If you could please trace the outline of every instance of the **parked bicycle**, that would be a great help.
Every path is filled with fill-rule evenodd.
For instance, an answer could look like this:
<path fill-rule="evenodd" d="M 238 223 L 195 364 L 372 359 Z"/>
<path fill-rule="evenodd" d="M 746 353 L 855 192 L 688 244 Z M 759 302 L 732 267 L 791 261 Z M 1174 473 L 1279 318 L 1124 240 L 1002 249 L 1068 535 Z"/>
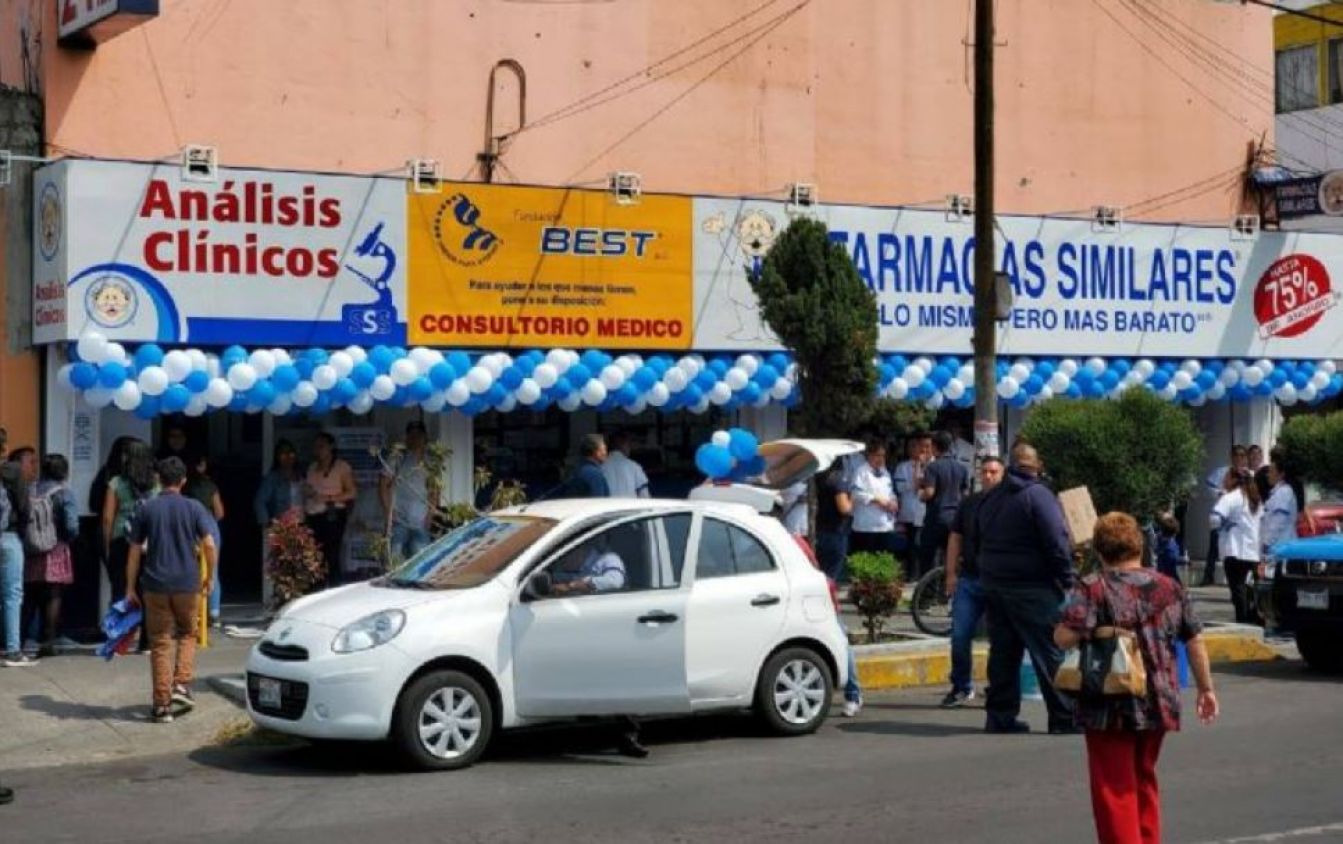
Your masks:
<path fill-rule="evenodd" d="M 938 565 L 926 573 L 917 581 L 910 598 L 912 616 L 916 627 L 925 634 L 937 636 L 949 636 L 952 629 L 952 606 L 951 597 L 946 592 L 946 570 L 944 565 Z"/>

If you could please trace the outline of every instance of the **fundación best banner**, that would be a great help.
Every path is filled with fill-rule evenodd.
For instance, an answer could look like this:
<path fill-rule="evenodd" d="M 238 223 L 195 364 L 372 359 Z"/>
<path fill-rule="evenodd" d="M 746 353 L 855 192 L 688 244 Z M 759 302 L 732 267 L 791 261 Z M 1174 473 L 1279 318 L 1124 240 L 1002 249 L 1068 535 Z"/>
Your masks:
<path fill-rule="evenodd" d="M 681 350 L 690 348 L 693 333 L 691 291 L 691 198 L 645 195 L 637 204 L 620 205 L 606 191 L 471 184 L 445 184 L 441 193 L 411 195 L 408 204 L 410 343 L 449 347 L 541 347 L 570 346 L 609 349 Z"/>
<path fill-rule="evenodd" d="M 269 344 L 290 346 L 401 343 L 405 340 L 405 185 L 403 180 L 222 168 L 214 182 L 184 180 L 179 165 L 67 160 L 43 168 L 34 175 L 34 334 L 39 344 L 74 339 L 88 329 L 113 339 L 202 345 Z"/>
<path fill-rule="evenodd" d="M 1090 221 L 1004 216 L 999 217 L 998 268 L 1009 276 L 1016 297 L 1010 318 L 1000 325 L 999 348 L 1001 354 L 1199 357 L 1335 358 L 1343 356 L 1343 310 L 1338 307 L 1343 276 L 1343 239 L 1337 235 L 1269 232 L 1239 241 L 1228 228 L 1126 224 L 1117 232 L 1094 232 Z M 943 212 L 830 205 L 811 209 L 843 247 L 878 299 L 881 348 L 886 351 L 964 354 L 971 350 L 974 242 L 972 221 L 949 221 Z M 782 202 L 698 197 L 695 201 L 695 349 L 747 350 L 778 348 L 778 342 L 762 321 L 752 281 L 766 253 L 790 219 Z"/>

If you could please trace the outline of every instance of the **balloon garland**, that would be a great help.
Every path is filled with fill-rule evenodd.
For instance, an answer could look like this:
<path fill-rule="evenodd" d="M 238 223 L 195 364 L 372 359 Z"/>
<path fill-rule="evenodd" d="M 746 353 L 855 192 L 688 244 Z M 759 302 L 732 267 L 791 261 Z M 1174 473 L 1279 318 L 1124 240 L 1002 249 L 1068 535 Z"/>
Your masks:
<path fill-rule="evenodd" d="M 761 475 L 766 469 L 765 459 L 758 454 L 759 441 L 752 432 L 739 428 L 715 431 L 710 441 L 698 447 L 695 456 L 695 464 L 700 471 L 714 481 L 742 481 Z"/>
<path fill-rule="evenodd" d="M 145 419 L 172 412 L 195 416 L 214 411 L 324 414 L 339 407 L 364 415 L 378 404 L 475 415 L 490 410 L 591 409 L 639 414 L 649 407 L 665 412 L 797 405 L 796 367 L 787 354 L 647 356 L 561 349 L 479 354 L 423 348 L 253 349 L 231 346 L 216 354 L 197 349 L 165 349 L 151 342 L 132 351 L 92 332 L 73 344 L 70 363 L 60 368 L 57 379 L 95 408 L 111 405 Z M 1343 375 L 1333 361 L 1092 359 L 1001 359 L 996 366 L 996 395 L 1008 406 L 1022 408 L 1053 398 L 1116 398 L 1128 389 L 1147 388 L 1169 401 L 1194 406 L 1217 402 L 1271 399 L 1283 405 L 1315 404 L 1343 393 Z M 880 396 L 923 403 L 932 408 L 973 406 L 975 395 L 973 365 L 958 358 L 892 354 L 877 360 Z"/>

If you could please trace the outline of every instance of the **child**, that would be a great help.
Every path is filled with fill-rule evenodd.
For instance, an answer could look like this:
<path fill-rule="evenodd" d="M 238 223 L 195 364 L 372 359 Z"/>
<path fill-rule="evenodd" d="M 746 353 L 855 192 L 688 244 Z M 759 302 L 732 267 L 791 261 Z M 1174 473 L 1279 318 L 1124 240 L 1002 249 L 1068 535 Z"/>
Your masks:
<path fill-rule="evenodd" d="M 62 454 L 49 454 L 42 460 L 39 479 L 32 490 L 30 498 L 30 518 L 51 519 L 55 543 L 53 547 L 27 552 L 25 563 L 25 610 L 23 614 L 29 629 L 40 620 L 41 633 L 39 655 L 46 656 L 54 655 L 60 615 L 63 588 L 73 583 L 73 567 L 70 543 L 78 534 L 79 514 L 73 494 L 66 484 L 69 472 L 68 461 Z"/>
<path fill-rule="evenodd" d="M 1156 553 L 1157 568 L 1159 572 L 1180 582 L 1179 568 L 1183 557 L 1178 539 L 1180 531 L 1179 523 L 1171 513 L 1163 513 L 1157 518 L 1158 534 Z"/>

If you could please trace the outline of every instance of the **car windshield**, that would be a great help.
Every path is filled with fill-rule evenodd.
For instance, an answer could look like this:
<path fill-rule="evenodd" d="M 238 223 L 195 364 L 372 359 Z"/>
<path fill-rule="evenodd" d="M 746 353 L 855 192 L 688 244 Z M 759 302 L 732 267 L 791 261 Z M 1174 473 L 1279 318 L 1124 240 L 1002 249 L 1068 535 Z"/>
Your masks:
<path fill-rule="evenodd" d="M 456 529 L 431 544 L 388 575 L 383 581 L 384 585 L 396 588 L 442 589 L 461 589 L 475 587 L 492 579 L 523 552 L 557 525 L 554 520 L 527 516 L 483 516 Z"/>

